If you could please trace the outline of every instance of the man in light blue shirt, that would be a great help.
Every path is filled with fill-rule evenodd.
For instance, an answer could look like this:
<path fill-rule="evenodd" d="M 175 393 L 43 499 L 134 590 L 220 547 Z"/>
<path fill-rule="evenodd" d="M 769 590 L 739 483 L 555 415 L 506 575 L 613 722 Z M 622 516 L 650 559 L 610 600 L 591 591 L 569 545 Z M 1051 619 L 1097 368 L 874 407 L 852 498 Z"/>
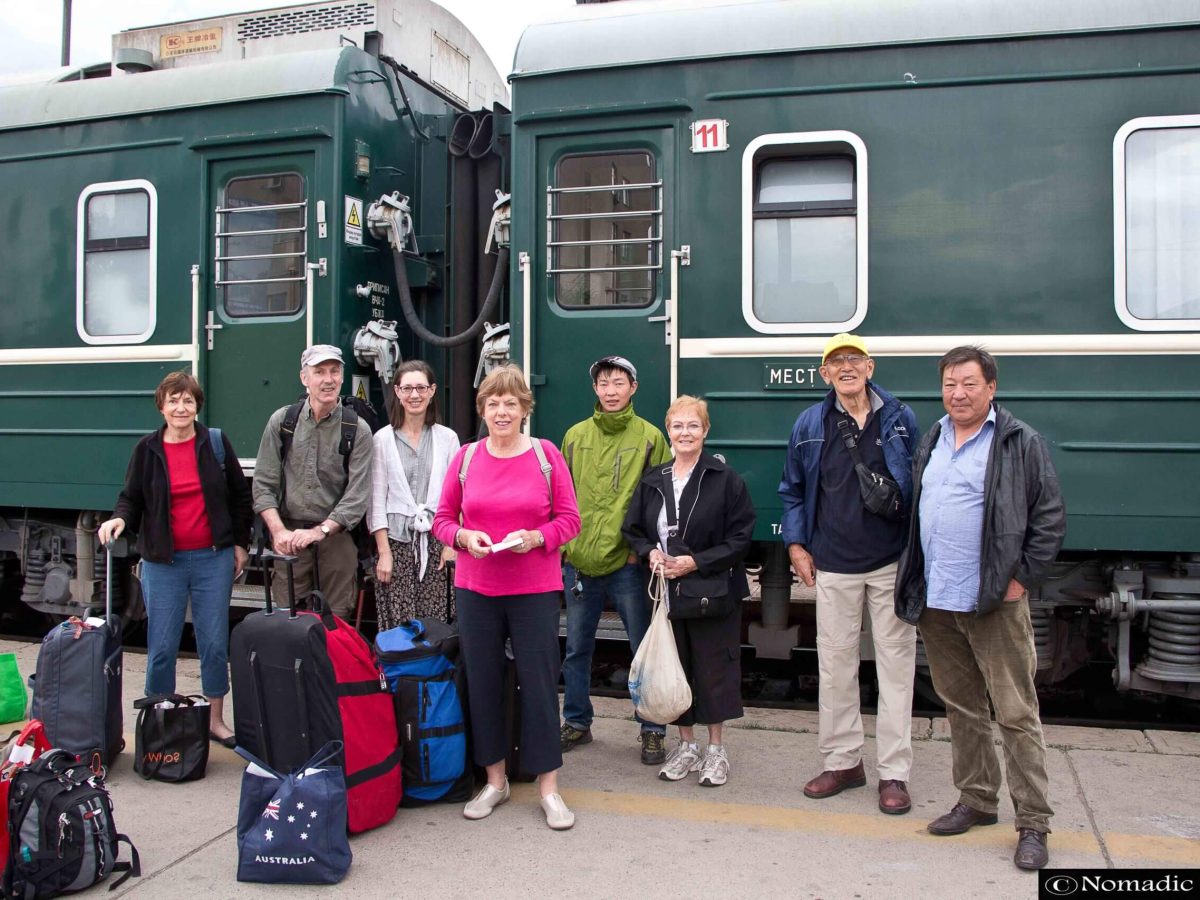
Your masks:
<path fill-rule="evenodd" d="M 956 612 L 971 612 L 976 609 L 979 584 L 980 544 L 964 536 L 982 535 L 984 507 L 984 476 L 995 433 L 996 414 L 990 404 L 983 425 L 955 449 L 958 431 L 947 414 L 940 420 L 941 434 L 933 449 L 923 475 L 919 515 L 921 544 L 924 555 L 928 607 Z"/>
<path fill-rule="evenodd" d="M 1014 862 L 1021 869 L 1036 870 L 1048 864 L 1047 838 L 1052 810 L 1048 802 L 1045 748 L 1034 681 L 1037 660 L 1029 608 L 1029 592 L 1048 576 L 1064 537 L 1066 516 L 1058 481 L 1044 438 L 994 401 L 998 373 L 993 356 L 977 347 L 956 347 L 939 361 L 945 415 L 923 438 L 914 456 L 914 519 L 897 575 L 896 616 L 919 627 L 935 688 L 945 703 L 951 731 L 953 779 L 961 795 L 951 811 L 930 823 L 926 830 L 935 835 L 960 835 L 975 826 L 996 824 L 1001 774 L 991 734 L 992 705 L 1005 750 L 1006 772 L 1019 837 Z"/>

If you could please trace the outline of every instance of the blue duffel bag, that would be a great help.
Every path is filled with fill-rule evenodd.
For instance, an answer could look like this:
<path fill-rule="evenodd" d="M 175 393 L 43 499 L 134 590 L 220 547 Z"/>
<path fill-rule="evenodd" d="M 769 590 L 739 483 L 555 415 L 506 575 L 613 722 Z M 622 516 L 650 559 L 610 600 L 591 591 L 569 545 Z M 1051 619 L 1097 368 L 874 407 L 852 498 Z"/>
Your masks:
<path fill-rule="evenodd" d="M 395 628 L 379 633 L 375 642 L 375 652 L 395 698 L 396 717 L 402 751 L 403 805 L 411 806 L 437 802 L 462 802 L 470 798 L 473 786 L 473 772 L 467 761 L 467 738 L 464 711 L 464 684 L 462 667 L 459 663 L 459 642 L 457 630 L 452 626 L 434 619 L 405 621 Z"/>

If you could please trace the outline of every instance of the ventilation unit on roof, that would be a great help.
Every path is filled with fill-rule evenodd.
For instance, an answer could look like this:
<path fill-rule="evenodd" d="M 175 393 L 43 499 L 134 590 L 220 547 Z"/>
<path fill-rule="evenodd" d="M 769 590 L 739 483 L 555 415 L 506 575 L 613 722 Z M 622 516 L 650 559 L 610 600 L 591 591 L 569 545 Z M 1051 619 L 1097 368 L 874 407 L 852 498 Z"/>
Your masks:
<path fill-rule="evenodd" d="M 329 30 L 356 28 L 362 26 L 373 26 L 375 22 L 375 4 L 371 2 L 362 2 L 352 5 L 318 6 L 247 16 L 237 24 L 237 36 L 239 40 L 253 40 Z"/>

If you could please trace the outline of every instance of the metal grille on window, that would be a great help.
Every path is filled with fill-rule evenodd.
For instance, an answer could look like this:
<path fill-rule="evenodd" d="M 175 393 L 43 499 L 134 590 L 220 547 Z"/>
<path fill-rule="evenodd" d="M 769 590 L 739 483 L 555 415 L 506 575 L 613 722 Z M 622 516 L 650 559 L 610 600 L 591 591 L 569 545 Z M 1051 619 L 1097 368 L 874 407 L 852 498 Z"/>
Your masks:
<path fill-rule="evenodd" d="M 556 182 L 547 189 L 547 275 L 553 279 L 555 298 L 560 306 L 575 308 L 649 305 L 656 297 L 657 274 L 662 268 L 663 182 L 655 178 L 653 156 L 641 151 L 563 157 L 556 169 Z"/>
<path fill-rule="evenodd" d="M 293 314 L 301 309 L 307 254 L 307 210 L 303 180 L 295 173 L 232 179 L 226 187 L 223 205 L 216 210 L 216 284 L 222 289 L 225 315 L 235 317 Z"/>

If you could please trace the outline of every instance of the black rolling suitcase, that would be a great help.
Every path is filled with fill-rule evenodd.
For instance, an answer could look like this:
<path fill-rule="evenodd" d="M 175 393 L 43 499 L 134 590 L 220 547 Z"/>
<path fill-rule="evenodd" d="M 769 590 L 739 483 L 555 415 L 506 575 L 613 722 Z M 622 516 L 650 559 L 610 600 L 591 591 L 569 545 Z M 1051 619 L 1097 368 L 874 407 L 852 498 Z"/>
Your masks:
<path fill-rule="evenodd" d="M 323 645 L 323 624 L 318 616 L 297 615 L 291 559 L 266 551 L 262 557 L 266 597 L 265 611 L 248 614 L 232 631 L 229 651 L 234 713 L 234 728 L 237 744 L 279 771 L 291 771 L 302 764 L 330 739 L 340 739 L 341 728 L 334 673 Z M 278 610 L 272 605 L 270 567 L 275 559 L 286 560 L 290 610 Z"/>
<path fill-rule="evenodd" d="M 103 624 L 90 624 L 76 616 L 54 627 L 44 638 L 39 653 L 31 707 L 31 717 L 44 722 L 46 735 L 52 746 L 78 755 L 91 767 L 110 766 L 123 748 L 122 672 L 123 662 L 121 618 L 112 613 L 112 545 L 106 548 L 105 613 Z"/>
<path fill-rule="evenodd" d="M 330 740 L 343 743 L 335 762 L 345 770 L 349 829 L 353 834 L 383 824 L 394 816 L 401 800 L 401 751 L 398 745 L 393 700 L 368 644 L 349 624 L 324 610 L 319 590 L 310 599 L 311 611 L 297 612 L 291 563 L 296 559 L 267 551 L 262 555 L 266 596 L 266 610 L 248 615 L 232 632 L 230 653 L 236 744 L 280 772 L 297 769 Z M 269 565 L 277 559 L 287 564 L 289 610 L 275 610 L 271 599 Z"/>
<path fill-rule="evenodd" d="M 512 782 L 532 782 L 537 777 L 523 771 L 521 763 L 521 732 L 522 728 L 521 691 L 514 657 L 510 641 L 506 642 L 505 651 L 506 659 L 504 693 L 504 716 L 509 748 L 506 760 L 506 771 L 508 779 Z"/>

